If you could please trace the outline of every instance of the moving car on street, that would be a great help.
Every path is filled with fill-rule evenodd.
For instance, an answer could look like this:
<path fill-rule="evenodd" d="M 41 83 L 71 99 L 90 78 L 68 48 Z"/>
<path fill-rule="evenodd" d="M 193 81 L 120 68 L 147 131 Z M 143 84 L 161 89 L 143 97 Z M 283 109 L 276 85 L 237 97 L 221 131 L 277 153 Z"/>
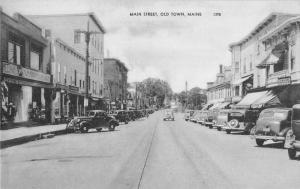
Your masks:
<path fill-rule="evenodd" d="M 290 159 L 295 159 L 296 157 L 296 152 L 299 151 L 300 151 L 300 104 L 297 104 L 293 106 L 292 111 L 291 127 L 292 129 L 287 132 L 286 138 L 285 147 L 288 148 L 288 154 Z"/>
<path fill-rule="evenodd" d="M 99 133 L 103 128 L 107 128 L 110 131 L 114 131 L 116 126 L 120 125 L 119 124 L 119 123 L 115 118 L 115 117 L 107 115 L 107 113 L 105 111 L 101 110 L 93 110 L 88 112 L 88 116 L 86 117 L 75 117 L 68 123 L 66 128 L 67 132 L 70 131 L 79 131 L 83 133 L 87 133 L 90 129 L 96 129 Z"/>
<path fill-rule="evenodd" d="M 163 119 L 164 121 L 168 120 L 175 121 L 174 116 L 174 114 L 172 110 L 170 109 L 166 109 L 168 110 L 165 110 L 164 118 Z"/>
<path fill-rule="evenodd" d="M 265 141 L 269 140 L 273 140 L 274 142 L 281 141 L 284 143 L 286 140 L 286 136 L 287 132 L 291 129 L 291 109 L 289 108 L 270 108 L 263 110 L 260 114 L 255 127 L 254 128 L 254 137 L 258 146 L 262 146 Z"/>

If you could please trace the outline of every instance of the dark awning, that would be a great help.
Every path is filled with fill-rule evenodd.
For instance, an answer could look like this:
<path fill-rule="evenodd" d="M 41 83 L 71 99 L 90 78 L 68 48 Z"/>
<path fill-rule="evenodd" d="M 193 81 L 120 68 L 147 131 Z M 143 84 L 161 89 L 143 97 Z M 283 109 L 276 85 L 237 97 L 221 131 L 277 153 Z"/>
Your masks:
<path fill-rule="evenodd" d="M 239 103 L 234 106 L 237 107 L 244 107 L 251 108 L 249 107 L 259 99 L 266 95 L 269 92 L 267 91 L 262 91 L 258 92 L 248 93 Z"/>
<path fill-rule="evenodd" d="M 266 94 L 254 102 L 251 106 L 251 108 L 259 108 L 271 106 L 279 105 L 281 104 L 279 99 L 276 94 L 273 93 L 275 92 L 270 91 L 269 90 Z"/>

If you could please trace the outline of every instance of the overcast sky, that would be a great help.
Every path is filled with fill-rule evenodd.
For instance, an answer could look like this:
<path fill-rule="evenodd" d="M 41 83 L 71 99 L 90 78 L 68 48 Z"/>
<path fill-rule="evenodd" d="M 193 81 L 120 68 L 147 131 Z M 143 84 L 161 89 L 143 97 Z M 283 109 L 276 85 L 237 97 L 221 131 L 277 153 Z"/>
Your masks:
<path fill-rule="evenodd" d="M 206 82 L 215 80 L 215 76 L 218 71 L 218 64 L 230 65 L 231 61 L 231 55 L 228 49 L 230 43 L 238 41 L 246 35 L 262 20 L 272 12 L 300 13 L 300 0 L 295 0 L 291 1 L 285 0 L 269 1 L 271 0 L 259 1 L 224 1 L 176 0 L 55 0 L 0 0 L 0 4 L 5 12 L 11 15 L 13 12 L 19 12 L 25 14 L 50 14 L 94 12 L 107 30 L 107 34 L 105 34 L 105 54 L 122 60 L 129 68 L 128 82 L 139 81 L 148 77 L 157 77 L 168 81 L 175 92 L 183 91 L 187 80 L 189 88 L 197 86 L 202 88 L 206 88 Z M 156 17 L 138 17 L 128 16 L 132 12 L 201 12 L 203 16 L 189 17 L 175 17 L 171 16 L 165 17 L 160 16 Z M 221 13 L 221 16 L 212 16 L 216 12 Z"/>

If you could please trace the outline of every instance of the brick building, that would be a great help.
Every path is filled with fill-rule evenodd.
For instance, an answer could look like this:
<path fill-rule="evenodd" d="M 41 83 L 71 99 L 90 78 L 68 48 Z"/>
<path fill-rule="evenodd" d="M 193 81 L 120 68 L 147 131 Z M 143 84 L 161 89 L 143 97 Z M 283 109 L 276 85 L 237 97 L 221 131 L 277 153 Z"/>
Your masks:
<path fill-rule="evenodd" d="M 105 96 L 107 100 L 108 98 L 108 104 L 111 104 L 112 108 L 121 109 L 126 109 L 127 99 L 127 77 L 128 69 L 125 65 L 124 63 L 117 59 L 113 58 L 105 58 L 104 61 L 104 74 L 105 92 Z"/>

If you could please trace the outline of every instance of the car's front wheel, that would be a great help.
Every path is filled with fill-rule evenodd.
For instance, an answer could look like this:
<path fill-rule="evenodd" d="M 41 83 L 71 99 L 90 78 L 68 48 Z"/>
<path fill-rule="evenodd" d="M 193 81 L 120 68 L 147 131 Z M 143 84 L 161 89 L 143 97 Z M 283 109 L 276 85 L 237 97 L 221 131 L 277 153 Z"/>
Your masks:
<path fill-rule="evenodd" d="M 260 139 L 256 139 L 256 143 L 258 146 L 262 146 L 264 142 L 264 140 Z"/>
<path fill-rule="evenodd" d="M 296 157 L 296 150 L 294 149 L 289 148 L 288 151 L 288 155 L 291 160 L 294 160 Z"/>
<path fill-rule="evenodd" d="M 217 127 L 217 130 L 220 131 L 221 131 L 221 127 Z"/>
<path fill-rule="evenodd" d="M 226 130 L 226 133 L 229 134 L 231 133 L 231 130 Z"/>
<path fill-rule="evenodd" d="M 102 130 L 102 128 L 98 128 L 97 130 L 96 128 L 97 132 L 101 132 Z"/>

